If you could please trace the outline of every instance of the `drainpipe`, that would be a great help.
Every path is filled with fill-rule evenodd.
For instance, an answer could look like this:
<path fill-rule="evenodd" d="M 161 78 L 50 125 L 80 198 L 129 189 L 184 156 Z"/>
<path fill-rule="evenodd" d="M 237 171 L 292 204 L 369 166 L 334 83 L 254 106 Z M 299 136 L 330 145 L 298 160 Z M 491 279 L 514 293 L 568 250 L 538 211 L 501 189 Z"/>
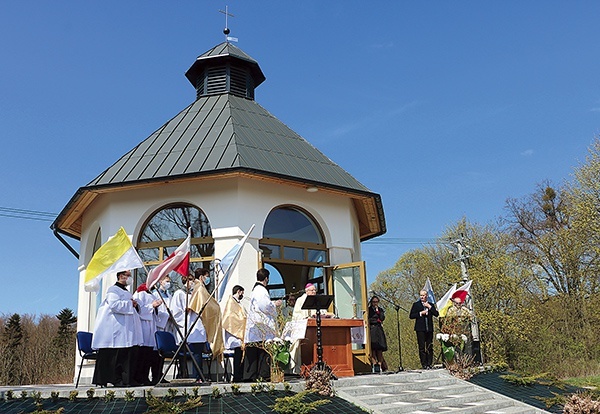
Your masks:
<path fill-rule="evenodd" d="M 79 255 L 77 251 L 70 245 L 69 245 L 67 241 L 63 238 L 55 227 L 52 227 L 53 233 L 58 240 L 79 260 Z"/>

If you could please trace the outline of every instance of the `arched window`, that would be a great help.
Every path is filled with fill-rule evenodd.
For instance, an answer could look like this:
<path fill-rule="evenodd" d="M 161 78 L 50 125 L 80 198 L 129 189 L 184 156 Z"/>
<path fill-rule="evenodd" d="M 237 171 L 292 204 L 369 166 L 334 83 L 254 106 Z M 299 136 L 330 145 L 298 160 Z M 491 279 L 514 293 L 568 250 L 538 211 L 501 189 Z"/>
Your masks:
<path fill-rule="evenodd" d="M 212 263 L 214 259 L 214 241 L 209 221 L 203 211 L 194 206 L 186 204 L 176 204 L 167 206 L 158 211 L 150 217 L 143 227 L 138 242 L 137 249 L 147 269 L 149 270 L 161 263 L 184 241 L 188 234 L 188 228 L 191 228 L 190 269 L 191 273 L 197 268 L 203 267 L 212 271 Z M 138 269 L 137 274 L 136 285 L 143 283 L 147 279 L 146 269 Z M 180 277 L 173 272 L 171 278 L 176 288 L 180 283 Z M 208 286 L 210 292 L 214 286 Z"/>
<path fill-rule="evenodd" d="M 260 247 L 263 251 L 264 257 L 277 261 L 296 263 L 304 262 L 312 264 L 322 264 L 327 261 L 327 251 L 321 231 L 312 218 L 305 212 L 295 207 L 286 206 L 274 209 L 268 216 L 263 231 L 263 238 L 260 243 Z"/>
<path fill-rule="evenodd" d="M 328 252 L 322 232 L 314 219 L 306 212 L 295 206 L 281 206 L 271 211 L 266 220 L 263 231 L 263 237 L 259 243 L 265 265 L 271 272 L 275 270 L 278 277 L 270 279 L 270 288 L 272 297 L 279 297 L 283 294 L 300 292 L 307 282 L 316 283 L 320 292 L 324 291 L 323 278 L 323 266 L 329 265 Z"/>

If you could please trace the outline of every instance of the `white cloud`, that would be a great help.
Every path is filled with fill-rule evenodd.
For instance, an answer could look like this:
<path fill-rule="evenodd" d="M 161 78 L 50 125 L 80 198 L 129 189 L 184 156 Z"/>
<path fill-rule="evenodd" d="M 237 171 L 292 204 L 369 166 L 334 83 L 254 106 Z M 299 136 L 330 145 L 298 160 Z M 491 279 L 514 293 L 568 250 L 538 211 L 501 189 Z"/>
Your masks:
<path fill-rule="evenodd" d="M 520 153 L 521 156 L 532 156 L 534 152 L 532 149 L 528 149 Z"/>

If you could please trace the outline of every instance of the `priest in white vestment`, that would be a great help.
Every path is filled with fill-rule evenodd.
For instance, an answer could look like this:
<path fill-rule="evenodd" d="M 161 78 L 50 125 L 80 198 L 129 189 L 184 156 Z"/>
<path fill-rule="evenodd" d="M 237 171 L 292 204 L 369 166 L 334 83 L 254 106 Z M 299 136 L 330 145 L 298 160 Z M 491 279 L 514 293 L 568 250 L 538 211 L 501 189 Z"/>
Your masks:
<path fill-rule="evenodd" d="M 309 282 L 305 287 L 305 293 L 296 300 L 292 316 L 292 321 L 303 320 L 315 315 L 315 310 L 302 309 L 307 297 L 316 295 L 317 289 L 315 285 Z M 290 346 L 290 371 L 295 374 L 300 374 L 302 362 L 301 359 L 301 340 L 297 340 Z"/>

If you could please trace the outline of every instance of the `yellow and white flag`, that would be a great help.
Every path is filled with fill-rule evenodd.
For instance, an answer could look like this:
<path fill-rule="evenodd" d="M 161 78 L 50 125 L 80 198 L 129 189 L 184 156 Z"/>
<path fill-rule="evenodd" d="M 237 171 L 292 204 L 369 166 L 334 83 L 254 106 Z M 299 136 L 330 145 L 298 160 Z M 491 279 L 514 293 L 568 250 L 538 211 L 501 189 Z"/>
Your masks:
<path fill-rule="evenodd" d="M 122 226 L 118 232 L 99 248 L 92 257 L 85 271 L 85 285 L 91 285 L 96 278 L 112 273 L 115 274 L 121 271 L 129 270 L 144 267 L 143 262 L 133 246 L 129 237 Z"/>
<path fill-rule="evenodd" d="M 455 283 L 437 303 L 438 310 L 439 314 L 439 317 L 445 317 L 448 310 L 451 307 L 452 303 L 451 299 L 452 295 L 456 292 L 457 288 L 457 284 Z"/>

